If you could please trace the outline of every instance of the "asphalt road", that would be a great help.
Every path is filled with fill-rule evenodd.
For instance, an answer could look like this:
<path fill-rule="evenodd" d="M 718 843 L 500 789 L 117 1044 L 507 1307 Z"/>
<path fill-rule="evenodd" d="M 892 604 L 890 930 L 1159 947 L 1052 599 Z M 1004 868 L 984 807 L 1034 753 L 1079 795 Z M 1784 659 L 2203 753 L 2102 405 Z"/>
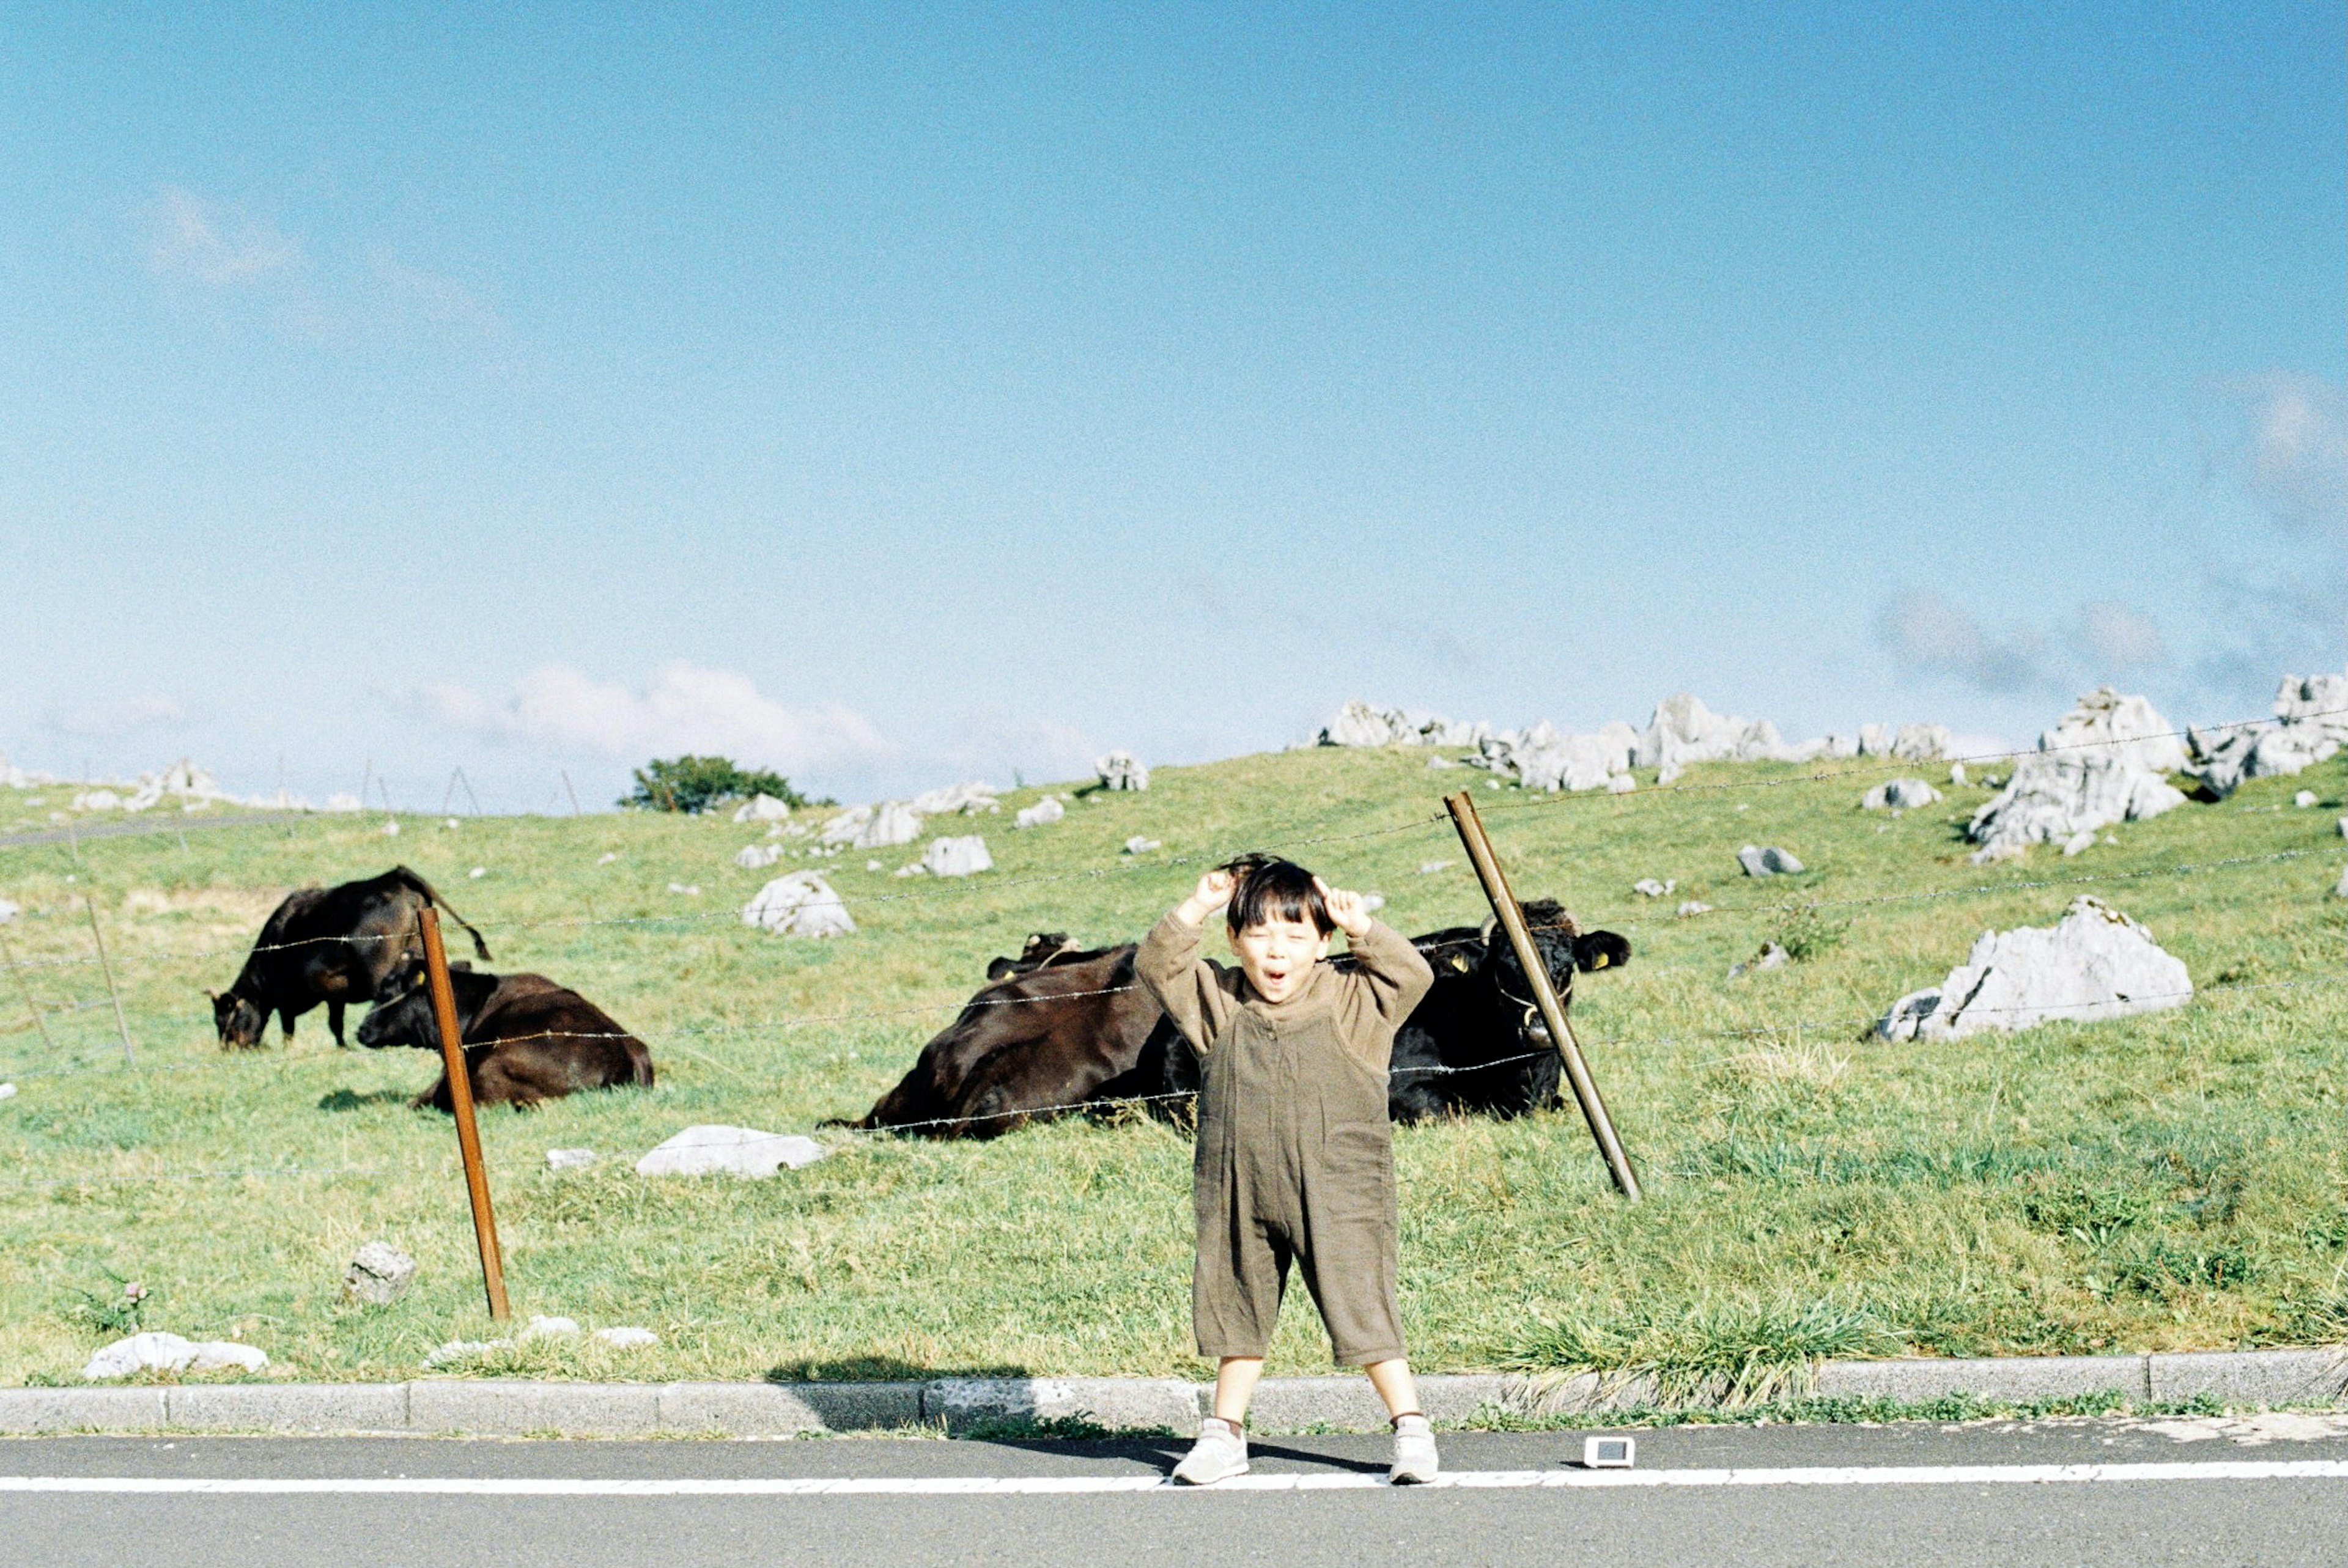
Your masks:
<path fill-rule="evenodd" d="M 869 1439 L 763 1442 L 68 1438 L 0 1441 L 0 1564 L 214 1567 L 382 1563 L 577 1568 L 785 1563 L 1279 1563 L 1283 1568 L 1388 1562 L 1562 1565 L 1911 1563 L 2337 1564 L 2348 1560 L 2348 1418 L 2272 1417 L 2249 1423 L 2089 1420 L 1873 1428 L 1694 1428 L 1641 1434 L 1634 1481 L 1580 1470 L 1578 1434 L 1448 1434 L 1445 1464 L 1483 1484 L 1401 1491 L 1366 1483 L 1383 1473 L 1384 1440 L 1355 1437 L 1265 1440 L 1256 1446 L 1255 1490 L 1190 1491 L 1153 1487 L 1182 1446 L 1169 1440 L 1005 1443 Z M 846 1481 L 864 1490 L 793 1495 L 787 1487 Z"/>

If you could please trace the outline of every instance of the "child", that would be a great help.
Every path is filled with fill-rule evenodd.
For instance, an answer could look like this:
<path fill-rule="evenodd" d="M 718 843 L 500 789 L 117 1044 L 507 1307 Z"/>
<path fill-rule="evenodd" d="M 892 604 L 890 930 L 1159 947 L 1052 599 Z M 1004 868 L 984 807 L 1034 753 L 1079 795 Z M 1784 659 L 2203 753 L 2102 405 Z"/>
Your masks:
<path fill-rule="evenodd" d="M 1342 1364 L 1362 1365 L 1388 1409 L 1395 1434 L 1392 1482 L 1426 1482 L 1437 1475 L 1437 1452 L 1405 1356 L 1397 1304 L 1397 1215 L 1385 1083 L 1394 1034 L 1433 982 L 1430 968 L 1407 940 L 1369 917 L 1358 894 L 1336 890 L 1290 861 L 1250 855 L 1211 872 L 1141 943 L 1137 973 L 1198 1053 L 1203 1069 L 1194 1160 L 1194 1327 L 1200 1354 L 1218 1359 L 1214 1409 L 1174 1479 L 1206 1485 L 1248 1471 L 1243 1420 L 1271 1339 L 1292 1260 L 1299 1266 Z M 1241 963 L 1238 973 L 1199 957 L 1203 921 L 1226 905 L 1229 938 Z M 1355 963 L 1348 971 L 1325 965 L 1333 929 L 1346 932 Z"/>

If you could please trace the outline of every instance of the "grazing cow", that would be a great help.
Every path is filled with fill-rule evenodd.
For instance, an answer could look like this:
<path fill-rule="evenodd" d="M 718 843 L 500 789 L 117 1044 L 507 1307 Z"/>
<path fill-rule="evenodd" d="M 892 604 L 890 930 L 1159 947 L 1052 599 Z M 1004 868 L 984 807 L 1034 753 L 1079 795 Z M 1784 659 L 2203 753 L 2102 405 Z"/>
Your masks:
<path fill-rule="evenodd" d="M 646 1045 L 580 995 L 538 974 L 493 975 L 451 967 L 450 979 L 472 1095 L 477 1103 L 507 1102 L 520 1108 L 588 1089 L 654 1085 L 654 1067 Z M 373 1049 L 405 1046 L 439 1051 L 440 1038 L 421 960 L 409 960 L 395 979 L 404 988 L 373 1009 L 358 1029 L 359 1044 Z M 411 1102 L 417 1108 L 453 1109 L 446 1070 L 430 1089 Z"/>
<path fill-rule="evenodd" d="M 994 960 L 990 979 L 953 1023 L 927 1043 L 912 1069 L 855 1127 L 897 1127 L 933 1137 L 990 1137 L 1031 1121 L 1124 1100 L 1148 1099 L 1152 1113 L 1184 1122 L 1199 1085 L 1198 1059 L 1133 976 L 1134 945 L 1077 952 L 1064 933 L 1032 936 L 1020 958 Z M 1558 1102 L 1560 1065 L 1510 945 L 1494 924 L 1437 931 L 1413 939 L 1436 972 L 1435 984 L 1395 1036 L 1389 1085 L 1389 1115 L 1405 1123 L 1451 1112 L 1512 1116 Z M 1523 907 L 1561 1002 L 1570 1005 L 1574 972 L 1618 967 L 1631 957 L 1628 941 L 1612 931 L 1580 932 L 1554 901 L 1540 900 Z"/>
<path fill-rule="evenodd" d="M 285 1040 L 292 1040 L 297 1017 L 324 1002 L 328 1008 L 328 1027 L 337 1046 L 343 1046 L 345 1010 L 349 1003 L 378 1000 L 406 958 L 421 952 L 419 909 L 436 906 L 464 927 L 483 961 L 490 957 L 484 940 L 419 875 L 402 865 L 374 877 L 325 888 L 304 888 L 288 895 L 268 918 L 242 969 L 227 991 L 211 994 L 221 1044 L 248 1049 L 261 1045 L 269 1015 L 277 1014 Z"/>
<path fill-rule="evenodd" d="M 849 1125 L 868 1129 L 895 1128 L 933 1138 L 988 1138 L 1073 1107 L 1095 1105 L 1159 1092 L 1166 1051 L 1179 1035 L 1134 972 L 1135 944 L 1075 954 L 1064 935 L 1033 937 L 1020 960 L 997 959 L 990 968 L 991 983 L 973 997 L 956 1020 L 926 1044 L 912 1069 L 861 1119 Z"/>

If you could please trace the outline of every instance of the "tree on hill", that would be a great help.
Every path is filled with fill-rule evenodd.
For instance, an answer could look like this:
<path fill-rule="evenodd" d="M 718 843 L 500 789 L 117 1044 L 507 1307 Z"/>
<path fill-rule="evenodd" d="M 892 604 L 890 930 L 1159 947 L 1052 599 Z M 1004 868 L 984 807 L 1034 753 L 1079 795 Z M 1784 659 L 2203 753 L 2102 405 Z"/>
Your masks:
<path fill-rule="evenodd" d="M 695 814 L 764 794 L 782 801 L 794 808 L 830 803 L 800 794 L 784 776 L 770 771 L 744 769 L 727 757 L 686 755 L 671 760 L 655 759 L 633 773 L 634 789 L 616 804 L 627 809 L 672 811 Z"/>

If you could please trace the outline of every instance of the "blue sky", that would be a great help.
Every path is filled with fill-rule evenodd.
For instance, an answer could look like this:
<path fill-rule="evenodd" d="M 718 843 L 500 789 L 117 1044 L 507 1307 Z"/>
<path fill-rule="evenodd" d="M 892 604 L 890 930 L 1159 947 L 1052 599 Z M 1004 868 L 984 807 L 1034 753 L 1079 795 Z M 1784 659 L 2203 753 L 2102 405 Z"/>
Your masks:
<path fill-rule="evenodd" d="M 191 753 L 237 788 L 355 789 L 364 766 L 427 807 L 460 764 L 491 808 L 544 809 L 564 772 L 600 801 L 653 751 L 725 749 L 850 797 L 980 775 L 1068 776 L 1112 744 L 1174 762 L 1289 743 L 1351 694 L 1504 723 L 1636 721 L 1673 689 L 1800 733 L 1914 718 L 2023 739 L 2099 680 L 2146 692 L 2180 722 L 2260 712 L 2283 671 L 2341 667 L 2348 598 L 2343 405 L 2348 363 L 2348 23 L 2334 3 L 2255 6 L 1670 6 L 813 9 L 6 7 L 0 22 L 0 749 L 27 767 L 125 772 Z"/>

